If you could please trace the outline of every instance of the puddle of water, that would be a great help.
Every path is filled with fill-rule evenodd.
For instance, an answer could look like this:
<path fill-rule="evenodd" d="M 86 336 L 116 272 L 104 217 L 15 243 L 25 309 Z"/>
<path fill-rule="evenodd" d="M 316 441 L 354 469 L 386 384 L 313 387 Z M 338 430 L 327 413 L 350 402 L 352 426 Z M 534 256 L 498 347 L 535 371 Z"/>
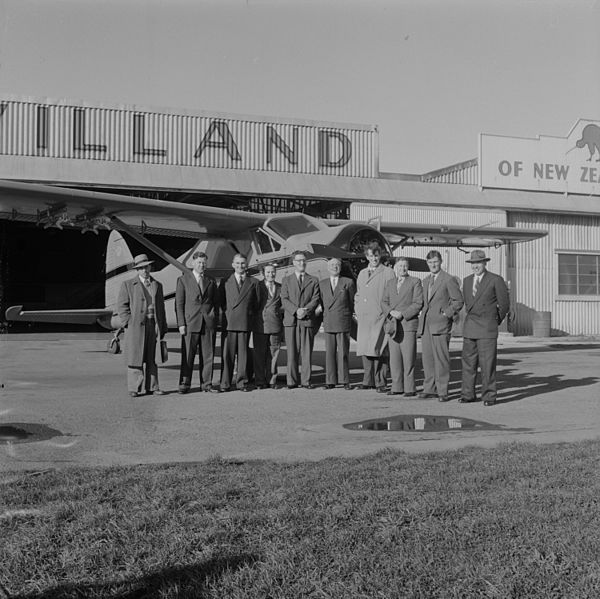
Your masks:
<path fill-rule="evenodd" d="M 371 419 L 342 425 L 347 429 L 354 430 L 389 431 L 398 431 L 417 432 L 430 431 L 435 432 L 469 430 L 497 430 L 502 428 L 501 426 L 485 422 L 470 419 L 447 416 L 425 415 L 400 415 L 391 417 Z"/>
<path fill-rule="evenodd" d="M 47 440 L 57 436 L 64 436 L 61 432 L 42 424 L 22 423 L 2 423 L 0 426 L 0 445 L 19 443 L 27 443 Z"/>

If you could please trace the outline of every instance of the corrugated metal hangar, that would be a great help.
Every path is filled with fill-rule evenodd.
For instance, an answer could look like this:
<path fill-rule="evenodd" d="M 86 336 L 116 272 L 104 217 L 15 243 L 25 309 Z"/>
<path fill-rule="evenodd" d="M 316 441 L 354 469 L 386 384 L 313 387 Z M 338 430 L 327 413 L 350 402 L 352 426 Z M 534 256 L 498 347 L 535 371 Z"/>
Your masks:
<path fill-rule="evenodd" d="M 313 216 L 412 223 L 509 227 L 548 230 L 548 236 L 532 242 L 490 249 L 490 269 L 503 275 L 509 283 L 515 316 L 510 328 L 515 335 L 530 335 L 536 315 L 549 312 L 553 334 L 600 334 L 600 123 L 579 120 L 565 138 L 545 137 L 530 139 L 480 135 L 478 158 L 422 175 L 380 173 L 377 126 L 369 126 L 127 106 L 110 106 L 63 100 L 5 97 L 0 100 L 0 179 L 40 183 L 262 212 L 302 211 Z M 23 303 L 29 308 L 93 307 L 102 304 L 103 272 L 107 233 L 81 235 L 79 231 L 52 228 L 5 219 L 0 222 L 0 307 Z M 448 271 L 463 278 L 468 272 L 465 253 L 458 248 L 440 248 Z M 190 246 L 189 239 L 155 238 L 168 251 L 178 255 Z M 402 253 L 423 257 L 431 247 L 405 248 Z"/>

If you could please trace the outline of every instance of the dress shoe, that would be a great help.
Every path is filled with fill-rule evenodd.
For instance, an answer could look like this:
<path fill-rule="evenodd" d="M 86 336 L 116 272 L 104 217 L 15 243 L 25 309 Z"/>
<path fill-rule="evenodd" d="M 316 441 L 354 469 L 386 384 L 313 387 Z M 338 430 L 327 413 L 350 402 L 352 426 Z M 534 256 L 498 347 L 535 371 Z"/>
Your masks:
<path fill-rule="evenodd" d="M 276 384 L 272 384 L 268 386 L 270 387 L 268 388 L 275 390 L 282 388 L 278 385 Z"/>
<path fill-rule="evenodd" d="M 268 387 L 268 385 L 264 384 L 258 384 L 256 388 L 260 390 L 265 389 L 269 388 Z"/>
<path fill-rule="evenodd" d="M 159 395 L 164 395 L 167 394 L 163 391 L 159 389 L 157 389 L 151 392 L 153 393 L 151 394 L 161 396 Z"/>
<path fill-rule="evenodd" d="M 130 397 L 139 397 L 143 395 L 142 393 L 133 391 L 135 392 L 129 392 Z"/>
<path fill-rule="evenodd" d="M 353 388 L 351 384 L 350 386 L 349 382 L 347 385 L 346 383 L 343 387 L 344 390 L 352 390 Z"/>
<path fill-rule="evenodd" d="M 434 393 L 428 393 L 422 392 L 418 394 L 418 397 L 421 399 L 434 399 L 438 397 L 438 395 Z"/>
<path fill-rule="evenodd" d="M 238 390 L 242 392 L 249 392 L 252 390 L 247 386 L 245 386 L 238 389 Z"/>
<path fill-rule="evenodd" d="M 377 387 L 376 390 L 377 393 L 387 393 L 386 387 L 382 387 L 384 386 L 380 387 Z"/>
<path fill-rule="evenodd" d="M 306 384 L 308 385 L 301 385 L 301 389 L 302 388 L 310 390 L 314 388 L 315 387 L 311 384 Z"/>
<path fill-rule="evenodd" d="M 397 391 L 393 391 L 389 390 L 391 391 L 387 391 L 387 395 L 392 396 L 399 395 L 403 395 L 403 392 Z"/>
<path fill-rule="evenodd" d="M 449 398 L 450 397 L 441 395 L 441 396 L 438 397 L 438 401 L 441 402 L 445 402 L 449 401 Z"/>
<path fill-rule="evenodd" d="M 190 391 L 190 387 L 184 386 L 179 386 L 178 391 L 179 394 L 186 394 Z"/>
<path fill-rule="evenodd" d="M 211 386 L 206 389 L 206 391 L 213 393 L 221 393 L 222 391 L 220 387 L 216 386 Z"/>
<path fill-rule="evenodd" d="M 458 403 L 472 403 L 478 401 L 475 399 L 471 399 L 462 397 L 458 399 Z"/>
<path fill-rule="evenodd" d="M 416 392 L 405 392 L 404 395 L 406 397 L 416 397 Z"/>
<path fill-rule="evenodd" d="M 486 400 L 483 405 L 486 406 L 494 406 L 496 403 L 496 401 L 494 400 Z"/>
<path fill-rule="evenodd" d="M 298 388 L 298 385 L 287 385 L 287 389 L 290 390 L 292 390 Z"/>
<path fill-rule="evenodd" d="M 335 385 L 331 384 L 326 384 L 321 387 L 321 388 L 325 390 L 331 390 L 335 388 Z"/>
<path fill-rule="evenodd" d="M 359 390 L 366 390 L 373 389 L 374 387 L 370 385 L 358 384 L 360 385 L 355 386 L 354 389 Z"/>

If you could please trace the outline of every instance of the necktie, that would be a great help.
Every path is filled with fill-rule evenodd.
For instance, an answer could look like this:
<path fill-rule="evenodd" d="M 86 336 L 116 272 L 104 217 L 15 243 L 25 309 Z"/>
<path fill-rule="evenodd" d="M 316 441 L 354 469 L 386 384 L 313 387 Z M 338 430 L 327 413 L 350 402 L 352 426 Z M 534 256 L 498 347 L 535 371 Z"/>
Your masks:
<path fill-rule="evenodd" d="M 204 279 L 203 275 L 199 275 L 198 280 L 198 282 L 201 292 L 204 293 Z"/>
<path fill-rule="evenodd" d="M 405 279 L 405 277 L 399 277 L 397 284 L 397 290 L 399 294 L 400 290 L 400 289 Z"/>
<path fill-rule="evenodd" d="M 241 276 L 238 279 L 236 276 L 237 288 L 238 286 L 238 291 L 241 290 L 242 284 L 243 284 L 243 280 Z"/>
<path fill-rule="evenodd" d="M 144 282 L 145 286 L 149 288 L 151 285 L 151 281 L 149 277 L 146 277 L 144 280 Z"/>
<path fill-rule="evenodd" d="M 428 288 L 428 301 L 430 300 L 433 294 L 433 288 L 435 283 L 436 275 L 432 275 Z"/>
<path fill-rule="evenodd" d="M 473 286 L 473 296 L 475 296 L 477 292 L 479 281 L 479 280 L 477 276 L 474 277 Z"/>
<path fill-rule="evenodd" d="M 274 294 L 274 285 L 272 282 L 268 282 L 270 283 L 267 283 L 267 286 L 269 294 L 272 297 Z"/>
<path fill-rule="evenodd" d="M 369 269 L 368 272 L 368 277 L 370 280 L 370 278 L 374 272 L 374 269 Z"/>
<path fill-rule="evenodd" d="M 299 283 L 301 289 L 303 285 L 303 280 L 304 276 L 305 275 L 301 274 L 299 276 Z"/>
<path fill-rule="evenodd" d="M 337 277 L 336 279 L 335 277 L 331 279 L 331 283 L 332 291 L 335 291 L 337 284 Z"/>

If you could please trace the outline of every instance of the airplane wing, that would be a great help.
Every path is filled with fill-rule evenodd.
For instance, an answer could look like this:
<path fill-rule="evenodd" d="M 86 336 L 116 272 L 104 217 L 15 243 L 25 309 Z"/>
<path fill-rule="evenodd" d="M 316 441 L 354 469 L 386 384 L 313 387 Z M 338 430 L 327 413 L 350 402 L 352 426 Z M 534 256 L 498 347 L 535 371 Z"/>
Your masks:
<path fill-rule="evenodd" d="M 234 238 L 248 229 L 263 224 L 269 215 L 198 205 L 186 204 L 92 191 L 2 180 L 0 184 L 0 218 L 35 222 L 45 227 L 74 227 L 94 231 L 103 228 L 120 228 L 112 221 L 113 217 L 145 233 L 151 233 L 198 238 L 205 237 L 217 237 Z"/>
<path fill-rule="evenodd" d="M 502 227 L 451 225 L 378 222 L 367 223 L 378 229 L 388 240 L 393 247 L 414 246 L 434 246 L 441 247 L 445 246 L 462 247 L 494 247 L 511 243 L 530 241 L 546 236 L 548 231 L 542 230 L 521 229 L 510 227 Z M 348 221 L 328 219 L 323 221 L 332 226 L 341 224 Z"/>
<path fill-rule="evenodd" d="M 112 316 L 112 310 L 104 309 L 53 310 L 46 310 L 24 311 L 22 305 L 9 307 L 6 311 L 5 316 L 8 321 L 16 321 L 75 324 L 87 324 L 91 325 L 97 323 L 109 329 Z"/>

